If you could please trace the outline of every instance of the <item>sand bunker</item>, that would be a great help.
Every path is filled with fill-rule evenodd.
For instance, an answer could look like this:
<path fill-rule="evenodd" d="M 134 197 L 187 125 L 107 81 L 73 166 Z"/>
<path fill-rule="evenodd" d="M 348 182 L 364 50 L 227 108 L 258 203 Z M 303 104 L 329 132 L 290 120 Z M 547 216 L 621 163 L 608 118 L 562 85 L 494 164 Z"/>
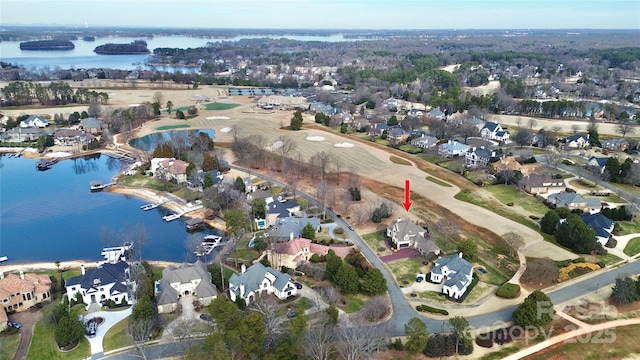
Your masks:
<path fill-rule="evenodd" d="M 306 140 L 313 141 L 324 141 L 325 139 L 324 137 L 320 136 L 310 136 L 306 138 Z"/>
<path fill-rule="evenodd" d="M 226 133 L 231 131 L 233 129 L 229 127 L 226 127 L 219 130 L 219 131 L 223 133 Z"/>
<path fill-rule="evenodd" d="M 344 143 L 340 143 L 334 144 L 334 147 L 347 148 L 355 147 L 354 146 L 354 144 L 346 142 L 342 142 Z"/>
<path fill-rule="evenodd" d="M 127 106 L 132 107 L 136 107 L 140 106 L 140 104 L 134 103 L 135 104 L 130 104 Z"/>
<path fill-rule="evenodd" d="M 228 120 L 231 118 L 224 116 L 211 116 L 206 118 L 208 120 Z"/>

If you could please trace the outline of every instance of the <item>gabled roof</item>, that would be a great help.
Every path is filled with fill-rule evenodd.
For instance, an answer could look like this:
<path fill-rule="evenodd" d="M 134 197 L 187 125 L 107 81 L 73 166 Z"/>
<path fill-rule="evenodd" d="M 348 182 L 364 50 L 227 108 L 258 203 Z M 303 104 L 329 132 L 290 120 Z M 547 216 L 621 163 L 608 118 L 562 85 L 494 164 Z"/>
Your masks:
<path fill-rule="evenodd" d="M 548 200 L 554 203 L 557 207 L 562 207 L 574 204 L 585 204 L 589 207 L 596 208 L 601 206 L 601 201 L 597 198 L 583 198 L 580 194 L 569 192 L 562 192 L 549 195 Z"/>
<path fill-rule="evenodd" d="M 310 248 L 311 240 L 303 238 L 295 238 L 295 239 L 285 242 L 275 244 L 275 253 L 281 254 L 296 255 L 305 248 Z"/>
<path fill-rule="evenodd" d="M 487 159 L 491 159 L 494 155 L 495 157 L 495 152 L 492 151 L 483 147 L 472 147 L 467 150 L 467 154 L 471 154 L 475 153 L 477 157 Z"/>
<path fill-rule="evenodd" d="M 442 274 L 442 268 L 446 266 L 449 270 L 456 273 L 456 274 L 461 273 L 467 274 L 473 269 L 473 265 L 466 260 L 461 257 L 461 253 L 455 254 L 449 257 L 442 257 L 437 259 L 431 272 L 438 274 Z"/>
<path fill-rule="evenodd" d="M 587 213 L 580 215 L 584 223 L 593 229 L 599 237 L 607 237 L 611 236 L 610 229 L 612 230 L 615 222 L 607 217 L 600 213 L 592 214 Z"/>
<path fill-rule="evenodd" d="M 468 146 L 459 142 L 456 140 L 450 140 L 446 143 L 444 143 L 439 146 L 443 149 L 446 149 L 452 151 L 466 151 L 468 148 Z"/>
<path fill-rule="evenodd" d="M 426 254 L 431 253 L 438 254 L 442 251 L 441 250 L 436 244 L 434 240 L 430 238 L 426 238 L 423 236 L 417 236 L 415 242 L 415 246 L 422 254 Z"/>
<path fill-rule="evenodd" d="M 207 270 L 206 267 L 202 261 L 198 260 L 194 264 L 183 263 L 177 268 L 170 265 L 163 269 L 162 274 L 162 279 L 167 281 L 172 284 L 175 283 L 188 283 L 193 280 L 202 279 L 206 279 L 208 274 L 210 278 L 210 274 Z"/>
<path fill-rule="evenodd" d="M 163 166 L 168 172 L 174 175 L 176 175 L 185 174 L 187 168 L 189 164 L 186 162 L 178 159 L 174 159 L 172 158 L 170 159 L 166 159 L 158 163 Z"/>
<path fill-rule="evenodd" d="M 579 140 L 581 138 L 582 138 L 586 141 L 588 141 L 588 135 L 582 134 L 574 134 L 564 139 L 564 142 L 571 142 Z"/>
<path fill-rule="evenodd" d="M 302 230 L 307 224 L 311 224 L 315 229 L 319 228 L 321 224 L 319 218 L 313 217 L 308 217 L 304 218 L 298 217 L 292 217 L 288 216 L 283 218 L 278 218 L 273 228 L 269 231 L 269 235 L 275 237 L 289 237 L 293 233 L 294 237 L 298 237 L 302 234 Z"/>
<path fill-rule="evenodd" d="M 400 127 L 393 127 L 389 129 L 388 130 L 388 136 L 396 137 L 400 137 L 406 134 L 406 132 Z"/>
<path fill-rule="evenodd" d="M 229 280 L 230 291 L 233 291 L 236 295 L 240 296 L 240 285 L 245 285 L 245 294 L 258 290 L 267 273 L 272 274 L 275 278 L 273 285 L 278 290 L 284 290 L 285 286 L 292 279 L 288 274 L 284 274 L 270 267 L 266 267 L 259 262 L 256 262 L 243 273 L 232 275 Z"/>
<path fill-rule="evenodd" d="M 433 110 L 429 111 L 429 116 L 434 117 L 444 117 L 445 115 L 445 113 L 438 109 L 431 109 Z"/>
<path fill-rule="evenodd" d="M 80 121 L 81 126 L 91 128 L 101 128 L 104 126 L 104 122 L 100 120 L 93 117 L 90 117 L 82 119 Z"/>
<path fill-rule="evenodd" d="M 398 220 L 390 224 L 388 228 L 391 229 L 395 228 L 397 235 L 398 239 L 402 239 L 406 236 L 415 236 L 420 234 L 426 232 L 426 230 L 408 219 L 404 219 L 402 220 Z"/>
<path fill-rule="evenodd" d="M 601 157 L 591 156 L 593 157 L 589 158 L 588 162 L 596 162 L 599 167 L 605 167 L 609 159 L 609 157 Z"/>
<path fill-rule="evenodd" d="M 481 130 L 487 129 L 489 131 L 493 133 L 494 132 L 498 131 L 499 128 L 500 130 L 500 126 L 498 123 L 492 122 L 486 122 Z"/>
<path fill-rule="evenodd" d="M 96 284 L 100 284 L 100 286 L 122 282 L 126 281 L 126 271 L 129 267 L 127 263 L 123 261 L 121 261 L 115 264 L 106 263 L 101 265 L 98 268 L 86 270 L 85 274 L 73 277 L 67 280 L 66 281 L 66 286 L 79 285 L 84 289 L 92 289 Z"/>
<path fill-rule="evenodd" d="M 176 290 L 170 286 L 169 282 L 164 279 L 160 279 L 160 288 L 161 290 L 156 299 L 157 304 L 160 305 L 172 304 L 176 302 L 178 298 L 178 294 Z"/>
<path fill-rule="evenodd" d="M 554 179 L 550 176 L 546 175 L 531 174 L 525 178 L 527 185 L 531 187 L 566 187 L 564 179 Z"/>
<path fill-rule="evenodd" d="M 276 200 L 272 202 L 267 205 L 269 214 L 278 214 L 282 217 L 289 217 L 291 212 L 287 211 L 300 205 L 294 200 L 289 200 L 281 202 Z"/>

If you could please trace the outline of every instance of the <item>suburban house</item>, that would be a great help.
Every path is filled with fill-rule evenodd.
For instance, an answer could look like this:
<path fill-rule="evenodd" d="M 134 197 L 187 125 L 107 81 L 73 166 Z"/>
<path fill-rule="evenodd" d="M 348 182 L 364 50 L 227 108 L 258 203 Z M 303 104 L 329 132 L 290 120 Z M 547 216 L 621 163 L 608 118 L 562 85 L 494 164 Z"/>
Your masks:
<path fill-rule="evenodd" d="M 456 140 L 450 140 L 445 143 L 438 145 L 438 154 L 445 157 L 452 157 L 462 155 L 468 151 L 469 147 L 461 143 Z"/>
<path fill-rule="evenodd" d="M 19 125 L 20 128 L 44 128 L 50 125 L 47 119 L 41 116 L 37 115 L 33 115 L 31 116 L 30 116 L 26 119 L 21 121 Z"/>
<path fill-rule="evenodd" d="M 291 278 L 288 274 L 284 274 L 270 267 L 265 266 L 259 262 L 257 262 L 247 269 L 243 263 L 240 274 L 233 274 L 229 280 L 229 293 L 231 301 L 235 302 L 237 298 L 243 299 L 247 305 L 263 293 L 273 294 L 282 300 L 297 294 L 297 290 Z"/>
<path fill-rule="evenodd" d="M 614 221 L 608 218 L 601 213 L 589 214 L 591 213 L 585 213 L 581 215 L 581 217 L 584 223 L 594 230 L 596 234 L 596 238 L 599 243 L 604 246 L 608 241 L 612 234 L 615 225 Z"/>
<path fill-rule="evenodd" d="M 150 170 L 155 176 L 168 181 L 174 181 L 178 184 L 187 182 L 187 175 L 186 171 L 189 164 L 187 162 L 173 158 L 155 158 L 151 160 L 151 165 Z"/>
<path fill-rule="evenodd" d="M 474 117 L 473 118 L 465 120 L 466 123 L 477 128 L 479 130 L 483 128 L 485 124 L 485 121 L 481 119 Z"/>
<path fill-rule="evenodd" d="M 93 117 L 89 117 L 80 120 L 80 127 L 85 131 L 88 133 L 92 134 L 96 134 L 101 133 L 105 126 L 104 122 Z"/>
<path fill-rule="evenodd" d="M 468 168 L 474 168 L 483 167 L 487 166 L 492 158 L 496 157 L 495 151 L 490 150 L 484 147 L 470 147 L 465 154 L 465 166 Z"/>
<path fill-rule="evenodd" d="M 217 298 L 217 291 L 211 280 L 211 274 L 207 269 L 205 264 L 202 261 L 198 260 L 192 264 L 182 263 L 178 268 L 171 265 L 167 266 L 162 272 L 162 278 L 156 282 L 156 300 L 159 313 L 168 313 L 177 310 L 179 298 L 190 295 L 203 306 L 209 305 L 213 299 Z"/>
<path fill-rule="evenodd" d="M 565 147 L 572 148 L 584 148 L 588 146 L 589 144 L 589 135 L 587 134 L 575 134 L 573 135 L 565 138 L 559 141 L 565 145 Z"/>
<path fill-rule="evenodd" d="M 603 148 L 608 150 L 611 151 L 617 151 L 622 152 L 626 151 L 629 147 L 629 142 L 623 138 L 619 138 L 615 139 L 603 140 L 600 142 Z"/>
<path fill-rule="evenodd" d="M 442 111 L 438 109 L 433 109 L 427 113 L 428 117 L 440 120 L 444 120 L 446 117 L 445 113 Z"/>
<path fill-rule="evenodd" d="M 126 303 L 131 304 L 133 303 L 128 294 L 128 282 L 130 278 L 130 270 L 128 264 L 122 260 L 114 264 L 108 263 L 100 264 L 97 268 L 86 270 L 83 264 L 81 267 L 81 275 L 66 280 L 65 285 L 69 301 L 76 299 L 76 294 L 80 294 L 85 304 L 102 303 L 107 300 L 111 300 L 118 304 Z"/>
<path fill-rule="evenodd" d="M 407 132 L 399 126 L 392 126 L 394 127 L 390 127 L 387 131 L 387 138 L 392 145 L 396 145 L 400 144 L 404 142 L 408 139 L 409 135 L 409 133 Z"/>
<path fill-rule="evenodd" d="M 81 130 L 71 129 L 59 129 L 54 132 L 53 136 L 54 144 L 62 146 L 71 146 L 82 145 L 87 144 L 95 138 L 94 136 Z"/>
<path fill-rule="evenodd" d="M 45 131 L 39 128 L 26 128 L 16 127 L 3 132 L 0 136 L 1 142 L 12 143 L 27 142 L 36 141 L 41 135 L 45 135 L 47 133 Z"/>
<path fill-rule="evenodd" d="M 296 238 L 289 241 L 276 243 L 273 250 L 267 250 L 266 255 L 270 263 L 276 268 L 280 268 L 284 266 L 291 269 L 295 269 L 303 263 L 308 261 L 314 253 L 320 256 L 326 255 L 329 250 L 333 250 L 337 256 L 344 259 L 356 247 L 352 246 L 339 246 L 334 247 L 313 243 L 311 240 L 303 238 Z"/>
<path fill-rule="evenodd" d="M 414 146 L 419 147 L 423 149 L 430 149 L 434 147 L 438 144 L 438 140 L 436 137 L 423 134 L 422 133 L 421 137 L 411 140 L 410 144 Z"/>
<path fill-rule="evenodd" d="M 600 211 L 602 207 L 601 199 L 595 198 L 584 198 L 579 194 L 571 192 L 562 192 L 549 195 L 546 202 L 555 207 L 565 207 L 571 210 L 580 210 L 584 212 L 595 213 Z"/>
<path fill-rule="evenodd" d="M 407 116 L 409 116 L 420 117 L 424 115 L 424 112 L 425 111 L 413 108 L 407 112 Z"/>
<path fill-rule="evenodd" d="M 368 135 L 371 136 L 380 136 L 389 128 L 387 124 L 385 123 L 371 123 L 369 128 Z"/>
<path fill-rule="evenodd" d="M 566 185 L 564 179 L 554 179 L 550 176 L 544 175 L 531 174 L 523 179 L 524 183 L 524 190 L 533 195 L 544 195 L 562 192 L 566 190 Z"/>
<path fill-rule="evenodd" d="M 319 218 L 315 217 L 284 217 L 282 218 L 278 217 L 273 226 L 268 232 L 269 236 L 277 241 L 282 240 L 289 240 L 298 237 L 300 237 L 303 229 L 307 224 L 311 224 L 316 231 L 317 232 L 321 230 L 321 223 Z"/>
<path fill-rule="evenodd" d="M 51 279 L 46 275 L 40 275 L 32 273 L 25 273 L 21 271 L 19 276 L 15 274 L 4 275 L 4 273 L 0 273 L 0 302 L 2 306 L 0 308 L 0 331 L 4 329 L 8 320 L 7 315 L 8 312 L 21 312 L 29 309 L 33 306 L 44 301 L 50 301 L 51 297 Z"/>
<path fill-rule="evenodd" d="M 498 141 L 507 142 L 509 141 L 509 132 L 503 129 L 500 124 L 493 122 L 486 122 L 480 131 L 480 136 L 486 139 L 494 140 Z"/>
<path fill-rule="evenodd" d="M 280 195 L 277 199 L 269 198 L 266 199 L 266 208 L 267 206 L 266 215 L 267 217 L 266 222 L 266 226 L 273 226 L 276 222 L 278 218 L 290 217 L 300 210 L 300 205 L 294 200 L 289 200 L 283 199 Z"/>
<path fill-rule="evenodd" d="M 430 272 L 430 281 L 436 283 L 441 283 L 444 281 L 443 287 L 441 292 L 450 297 L 456 299 L 460 299 L 467 290 L 473 279 L 473 265 L 466 260 L 462 258 L 462 252 L 451 256 L 443 258 L 443 257 L 438 258 Z"/>
<path fill-rule="evenodd" d="M 518 171 L 524 176 L 528 176 L 532 174 L 537 174 L 541 172 L 541 163 L 520 164 L 513 155 L 499 159 L 497 162 L 492 163 L 493 168 L 496 173 L 507 170 Z"/>
<path fill-rule="evenodd" d="M 218 170 L 213 170 L 206 172 L 202 170 L 198 170 L 194 176 L 191 179 L 187 181 L 188 188 L 195 191 L 203 191 L 204 189 L 205 177 L 208 172 L 211 175 L 212 185 L 216 185 L 220 184 L 224 180 L 224 176 L 222 172 Z"/>
<path fill-rule="evenodd" d="M 605 170 L 606 165 L 609 159 L 609 157 L 599 157 L 593 156 L 589 158 L 587 162 L 587 166 L 590 167 L 598 169 L 600 174 L 603 174 Z"/>
<path fill-rule="evenodd" d="M 420 253 L 425 255 L 429 253 L 439 254 L 440 250 L 435 243 L 429 236 L 429 231 L 407 219 L 398 219 L 387 227 L 387 235 L 391 240 L 391 245 L 397 249 L 413 247 L 417 249 Z"/>

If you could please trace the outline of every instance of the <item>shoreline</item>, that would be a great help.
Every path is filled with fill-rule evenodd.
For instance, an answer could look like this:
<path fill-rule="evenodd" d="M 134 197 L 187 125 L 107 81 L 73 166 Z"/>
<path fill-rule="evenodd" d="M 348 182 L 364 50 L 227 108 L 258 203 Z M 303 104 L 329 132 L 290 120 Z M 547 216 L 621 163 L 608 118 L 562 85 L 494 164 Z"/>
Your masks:
<path fill-rule="evenodd" d="M 26 262 L 24 263 L 18 263 L 14 264 L 0 265 L 0 272 L 5 274 L 19 272 L 17 271 L 32 272 L 38 272 L 54 270 L 58 270 L 58 268 L 55 264 L 55 262 Z M 100 261 L 71 260 L 67 261 L 60 261 L 60 266 L 59 268 L 61 272 L 70 270 L 79 269 L 83 265 L 87 266 L 87 268 L 93 268 Z M 143 260 L 148 262 L 152 266 L 164 268 L 169 265 L 178 265 L 181 263 L 161 260 Z"/>

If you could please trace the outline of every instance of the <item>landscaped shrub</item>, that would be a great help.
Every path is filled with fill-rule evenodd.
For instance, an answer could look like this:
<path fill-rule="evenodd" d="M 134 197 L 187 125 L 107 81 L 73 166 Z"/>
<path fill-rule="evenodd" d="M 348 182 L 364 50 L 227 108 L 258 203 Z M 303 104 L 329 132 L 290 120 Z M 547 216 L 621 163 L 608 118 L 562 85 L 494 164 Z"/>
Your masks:
<path fill-rule="evenodd" d="M 404 350 L 404 346 L 401 339 L 399 338 L 398 337 L 395 341 L 391 342 L 387 345 L 388 349 L 393 350 L 399 351 L 403 351 Z"/>
<path fill-rule="evenodd" d="M 502 285 L 501 285 L 496 292 L 496 294 L 498 297 L 510 299 L 519 297 L 520 291 L 520 287 L 518 284 L 506 283 Z"/>
<path fill-rule="evenodd" d="M 311 257 L 310 260 L 311 262 L 316 263 L 320 262 L 321 260 L 320 255 L 314 253 Z"/>
<path fill-rule="evenodd" d="M 573 263 L 561 268 L 559 273 L 558 282 L 569 280 L 569 279 L 582 274 L 600 269 L 599 264 L 589 263 Z M 586 268 L 582 270 L 576 270 L 579 268 Z"/>
<path fill-rule="evenodd" d="M 564 267 L 569 266 L 572 262 L 572 260 L 571 259 L 567 259 L 569 260 L 556 261 L 557 266 L 561 268 Z"/>
<path fill-rule="evenodd" d="M 540 217 L 533 215 L 529 215 L 529 218 L 533 220 L 540 220 Z"/>
<path fill-rule="evenodd" d="M 581 257 L 579 257 L 575 259 L 574 258 L 573 263 L 584 263 L 586 262 L 585 258 Z"/>
<path fill-rule="evenodd" d="M 337 227 L 334 231 L 335 234 L 344 234 L 344 229 L 341 227 Z"/>
<path fill-rule="evenodd" d="M 444 315 L 449 315 L 448 311 L 447 310 L 435 308 L 427 305 L 418 305 L 417 307 L 416 305 L 416 310 L 422 312 L 427 312 Z"/>
<path fill-rule="evenodd" d="M 490 334 L 481 334 L 476 337 L 476 341 L 475 341 L 477 345 L 485 348 L 489 348 L 493 347 L 493 342 L 491 338 Z"/>

